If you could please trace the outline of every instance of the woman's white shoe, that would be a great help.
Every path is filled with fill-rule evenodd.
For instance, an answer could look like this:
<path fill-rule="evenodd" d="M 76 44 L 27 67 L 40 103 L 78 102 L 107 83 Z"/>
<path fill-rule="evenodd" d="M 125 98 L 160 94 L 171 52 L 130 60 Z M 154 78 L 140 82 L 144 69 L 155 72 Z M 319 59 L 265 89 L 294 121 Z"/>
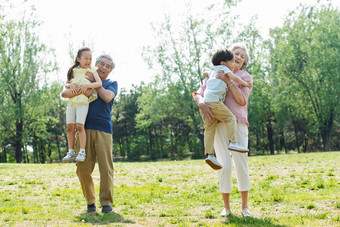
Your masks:
<path fill-rule="evenodd" d="M 232 214 L 233 213 L 229 210 L 228 212 L 226 209 L 227 208 L 224 208 L 220 215 L 223 217 L 226 217 Z"/>
<path fill-rule="evenodd" d="M 243 217 L 252 217 L 252 215 L 248 209 L 244 209 L 243 211 L 242 209 L 242 213 Z"/>

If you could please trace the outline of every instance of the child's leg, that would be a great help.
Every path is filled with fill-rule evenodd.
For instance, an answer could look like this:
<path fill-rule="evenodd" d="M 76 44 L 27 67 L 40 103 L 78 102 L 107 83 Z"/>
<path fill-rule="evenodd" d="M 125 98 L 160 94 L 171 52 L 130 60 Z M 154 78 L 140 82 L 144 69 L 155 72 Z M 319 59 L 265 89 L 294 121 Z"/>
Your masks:
<path fill-rule="evenodd" d="M 214 157 L 214 144 L 215 130 L 217 123 L 217 122 L 216 118 L 214 118 L 209 122 L 205 121 L 204 124 L 205 131 L 204 132 L 204 138 L 205 154 L 207 157 L 205 158 L 205 162 L 212 168 L 216 170 L 217 170 L 222 168 L 222 166 Z M 203 119 L 203 114 L 202 117 Z"/>
<path fill-rule="evenodd" d="M 204 130 L 205 128 L 204 135 L 205 155 L 214 155 L 214 144 L 215 130 L 217 122 L 217 120 L 218 119 L 214 118 L 209 122 L 205 121 L 204 124 Z"/>
<path fill-rule="evenodd" d="M 85 129 L 83 124 L 77 123 L 77 129 L 79 137 L 80 149 L 85 149 L 86 143 L 86 136 Z"/>
<path fill-rule="evenodd" d="M 79 140 L 80 144 L 79 144 L 81 149 L 85 149 L 86 143 L 86 135 L 84 126 L 86 118 L 88 111 L 88 109 L 89 105 L 82 105 L 76 107 L 76 115 L 77 129 L 79 136 Z"/>
<path fill-rule="evenodd" d="M 86 147 L 86 136 L 85 129 L 83 124 L 77 123 L 77 128 L 79 139 L 79 145 L 80 147 L 78 155 L 75 160 L 78 162 L 84 162 L 86 158 L 85 145 Z"/>
<path fill-rule="evenodd" d="M 73 161 L 75 158 L 74 145 L 75 147 L 75 134 L 74 136 L 75 128 L 75 121 L 76 123 L 75 114 L 75 107 L 71 106 L 67 106 L 66 113 L 67 132 L 68 146 L 68 152 L 64 158 L 63 157 L 62 162 L 66 162 Z"/>
<path fill-rule="evenodd" d="M 74 149 L 75 136 L 74 135 L 75 130 L 76 116 L 76 108 L 73 106 L 67 106 L 66 113 L 67 132 L 68 144 L 68 148 L 70 149 Z"/>
<path fill-rule="evenodd" d="M 221 122 L 225 122 L 227 125 L 229 137 L 230 142 L 227 149 L 243 153 L 245 153 L 249 151 L 248 149 L 244 147 L 239 143 L 238 143 L 236 138 L 237 128 L 236 118 L 228 108 L 221 102 L 220 102 L 213 106 L 218 107 L 216 108 L 211 110 L 214 115 L 216 119 L 220 120 Z"/>
<path fill-rule="evenodd" d="M 68 144 L 68 148 L 70 149 L 74 149 L 75 137 L 74 133 L 75 131 L 75 124 L 71 123 L 67 125 L 67 132 Z"/>
<path fill-rule="evenodd" d="M 77 107 L 77 128 L 79 139 L 79 145 L 80 149 L 77 157 L 75 160 L 77 161 L 84 162 L 86 158 L 85 145 L 86 147 L 86 134 L 84 126 L 88 110 L 89 105 L 83 105 Z"/>
<path fill-rule="evenodd" d="M 215 107 L 217 108 L 211 109 L 211 110 L 215 118 L 220 121 L 226 123 L 228 128 L 229 140 L 232 142 L 237 142 L 236 135 L 237 129 L 237 125 L 236 118 L 226 105 L 225 106 L 221 100 L 220 102 L 216 102 L 208 103 L 207 104 Z"/>

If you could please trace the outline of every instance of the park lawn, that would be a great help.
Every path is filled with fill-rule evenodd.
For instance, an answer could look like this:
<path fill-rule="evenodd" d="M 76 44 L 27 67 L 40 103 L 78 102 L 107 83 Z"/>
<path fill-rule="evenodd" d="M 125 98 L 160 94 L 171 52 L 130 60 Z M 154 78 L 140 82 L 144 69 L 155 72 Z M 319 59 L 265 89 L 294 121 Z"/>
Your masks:
<path fill-rule="evenodd" d="M 205 164 L 203 160 L 168 161 L 148 162 L 118 162 L 114 164 L 115 170 L 115 190 L 113 213 L 102 214 L 98 207 L 96 213 L 86 213 L 86 204 L 75 172 L 76 168 L 74 163 L 64 164 L 0 164 L 0 226 L 77 226 L 98 225 L 127 226 L 131 225 L 160 226 L 176 225 L 185 226 L 340 226 L 340 172 L 339 168 L 340 152 L 295 154 L 268 156 L 249 156 L 250 178 L 252 187 L 249 194 L 249 204 L 254 218 L 242 218 L 240 211 L 240 196 L 237 190 L 234 169 L 233 174 L 234 187 L 231 196 L 231 204 L 234 215 L 228 218 L 218 216 L 224 207 L 219 189 L 217 174 Z M 97 192 L 99 191 L 99 175 L 97 165 L 93 174 Z"/>

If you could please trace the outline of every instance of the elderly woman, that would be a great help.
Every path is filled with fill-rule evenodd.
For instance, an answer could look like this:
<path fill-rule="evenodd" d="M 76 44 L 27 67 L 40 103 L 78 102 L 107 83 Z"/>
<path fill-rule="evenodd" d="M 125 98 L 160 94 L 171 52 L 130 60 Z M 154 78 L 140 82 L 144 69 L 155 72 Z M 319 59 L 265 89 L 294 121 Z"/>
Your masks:
<path fill-rule="evenodd" d="M 231 159 L 233 159 L 239 191 L 240 191 L 242 203 L 242 215 L 245 217 L 251 217 L 251 214 L 248 208 L 248 191 L 250 190 L 250 186 L 248 168 L 248 154 L 232 151 L 227 149 L 229 141 L 229 137 L 226 123 L 221 122 L 217 124 L 215 134 L 214 145 L 217 161 L 222 164 L 222 169 L 218 170 L 219 181 L 224 203 L 224 208 L 221 215 L 225 217 L 231 214 L 230 203 L 230 194 L 232 190 L 232 183 L 231 179 L 232 165 Z M 249 124 L 247 118 L 247 110 L 248 98 L 252 88 L 245 87 L 232 81 L 229 77 L 226 77 L 222 74 L 218 74 L 219 79 L 223 79 L 228 85 L 228 89 L 224 103 L 236 117 L 237 121 L 237 139 L 243 147 L 248 147 L 248 130 Z M 243 70 L 248 66 L 249 58 L 246 46 L 243 44 L 239 43 L 233 45 L 231 49 L 235 57 L 235 61 L 233 73 L 245 81 L 250 81 L 252 84 L 252 76 Z M 214 107 L 208 105 L 203 102 L 203 94 L 204 94 L 206 79 L 198 91 L 193 93 L 194 99 L 201 111 L 204 119 L 210 121 L 214 117 L 210 109 Z"/>

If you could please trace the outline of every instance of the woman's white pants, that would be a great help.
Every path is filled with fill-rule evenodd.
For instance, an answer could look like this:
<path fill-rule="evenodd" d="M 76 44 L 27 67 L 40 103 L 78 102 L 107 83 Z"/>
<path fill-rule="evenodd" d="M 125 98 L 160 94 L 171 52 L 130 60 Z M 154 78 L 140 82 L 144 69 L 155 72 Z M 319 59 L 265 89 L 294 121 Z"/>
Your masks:
<path fill-rule="evenodd" d="M 226 124 L 222 122 L 217 124 L 214 143 L 214 145 L 217 161 L 222 165 L 222 169 L 218 170 L 218 173 L 220 185 L 220 189 L 222 193 L 230 193 L 232 190 L 232 181 L 231 179 L 232 165 L 231 158 L 235 166 L 235 170 L 238 187 L 238 191 L 249 191 L 250 187 L 248 167 L 248 153 L 241 153 L 233 151 L 229 151 L 227 148 L 229 143 L 228 134 L 228 129 Z M 237 123 L 237 141 L 244 147 L 248 148 L 248 128 L 246 124 Z"/>

